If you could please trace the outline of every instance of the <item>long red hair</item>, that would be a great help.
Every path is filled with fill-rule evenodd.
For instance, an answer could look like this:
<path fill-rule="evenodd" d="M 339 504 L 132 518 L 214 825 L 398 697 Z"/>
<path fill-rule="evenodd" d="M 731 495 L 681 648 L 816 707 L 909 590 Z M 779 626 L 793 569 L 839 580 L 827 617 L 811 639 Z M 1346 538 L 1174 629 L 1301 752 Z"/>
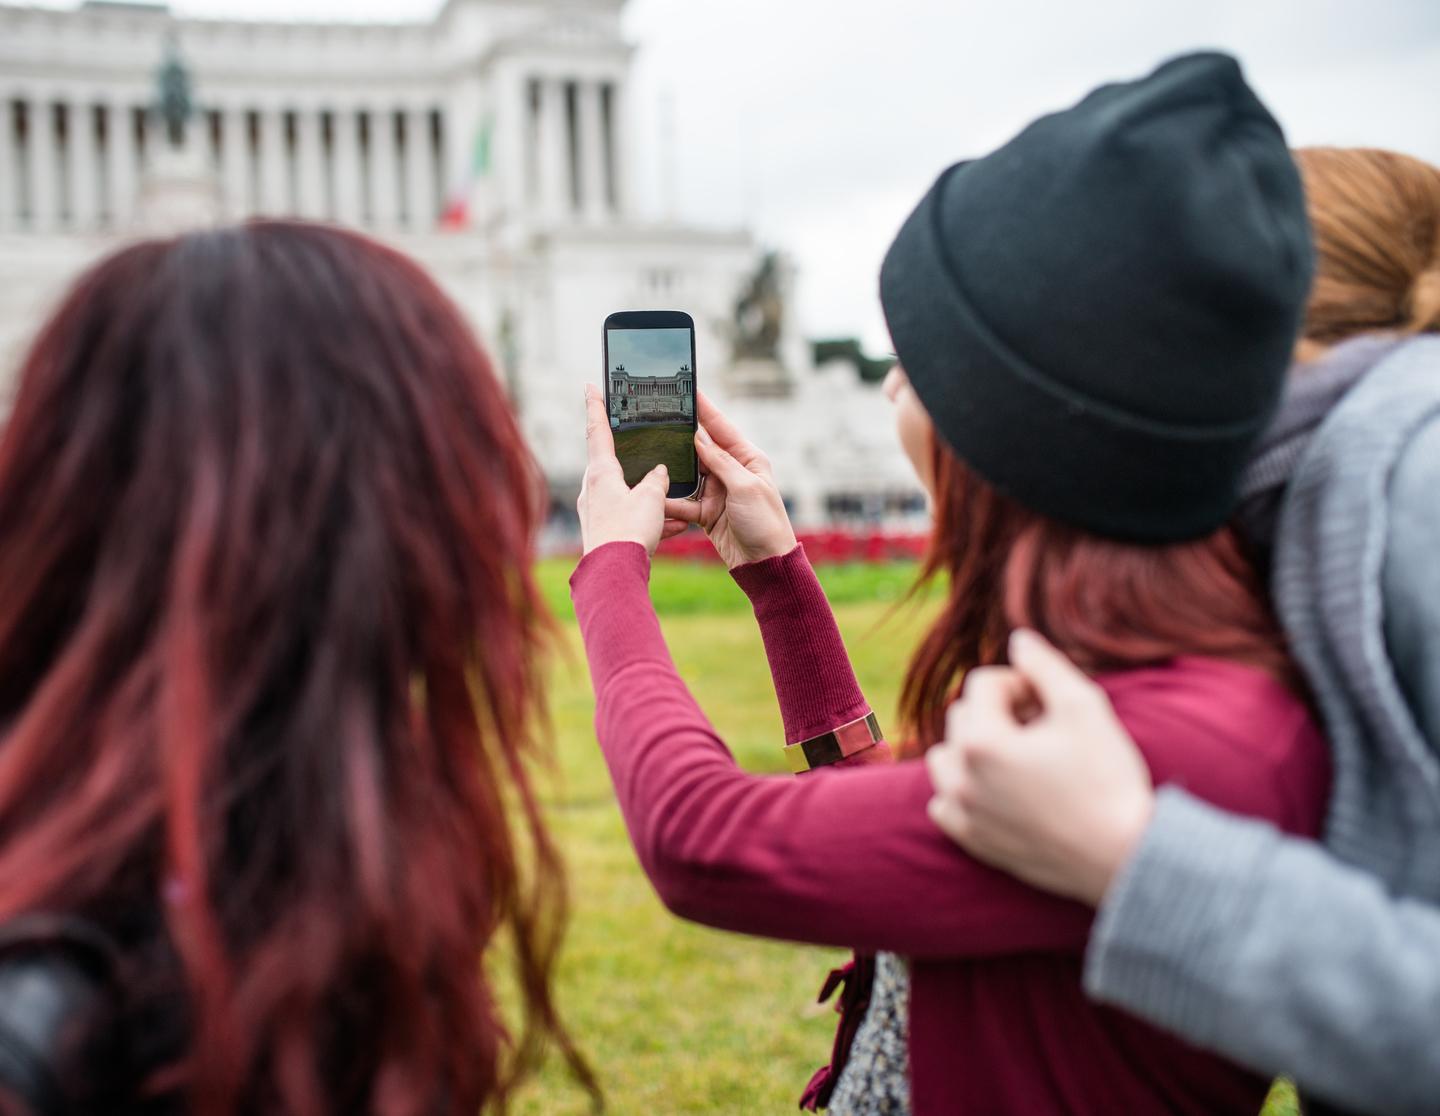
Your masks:
<path fill-rule="evenodd" d="M 1034 513 L 996 491 L 937 440 L 934 450 L 936 488 L 934 529 L 920 582 L 947 576 L 949 585 L 939 614 L 913 656 L 900 693 L 901 717 L 906 734 L 921 749 L 943 738 L 946 707 L 958 694 L 966 670 L 1003 662 L 1009 632 L 1020 626 L 1040 632 L 1090 674 L 1162 663 L 1181 655 L 1209 656 L 1254 665 L 1296 689 L 1300 684 L 1258 573 L 1236 532 L 1229 526 L 1197 541 L 1156 546 L 1109 540 Z"/>
<path fill-rule="evenodd" d="M 543 824 L 528 772 L 542 712 L 539 656 L 547 628 L 531 569 L 542 482 L 495 376 L 457 310 L 409 259 L 353 233 L 296 223 L 268 222 L 135 245 L 104 259 L 78 281 L 28 353 L 0 451 L 0 920 L 37 910 L 86 915 L 108 928 L 121 946 L 144 1092 L 177 1100 L 194 1116 L 471 1113 L 505 1094 L 551 1040 L 591 1082 L 556 1014 L 549 986 L 566 907 L 560 861 Z M 523 1021 L 513 1037 L 502 1020 L 486 949 L 507 934 Z"/>

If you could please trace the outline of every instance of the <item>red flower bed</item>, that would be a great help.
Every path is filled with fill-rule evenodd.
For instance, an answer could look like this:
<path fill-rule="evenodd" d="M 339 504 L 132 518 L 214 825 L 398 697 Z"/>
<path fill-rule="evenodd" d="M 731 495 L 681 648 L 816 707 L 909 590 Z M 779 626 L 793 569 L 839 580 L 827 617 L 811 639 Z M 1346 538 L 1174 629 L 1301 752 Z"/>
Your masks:
<path fill-rule="evenodd" d="M 928 544 L 929 534 L 918 532 L 900 533 L 865 531 L 816 530 L 797 532 L 798 536 L 812 562 L 817 564 L 851 562 L 883 562 L 897 560 L 915 560 L 923 557 Z M 708 539 L 700 531 L 693 529 L 684 534 L 661 543 L 659 554 L 664 557 L 705 561 L 719 561 Z"/>

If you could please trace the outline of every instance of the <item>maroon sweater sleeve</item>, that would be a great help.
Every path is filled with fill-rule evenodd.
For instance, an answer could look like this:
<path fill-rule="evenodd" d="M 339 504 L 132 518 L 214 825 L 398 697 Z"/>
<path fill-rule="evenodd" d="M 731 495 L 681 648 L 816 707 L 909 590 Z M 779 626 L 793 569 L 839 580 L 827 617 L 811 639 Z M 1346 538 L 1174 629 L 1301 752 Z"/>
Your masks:
<path fill-rule="evenodd" d="M 739 566 L 731 574 L 751 602 L 760 629 L 778 699 L 787 743 L 801 742 L 863 717 L 872 710 L 859 686 L 824 591 L 800 544 L 784 555 Z M 858 766 L 892 759 L 888 745 L 883 742 L 838 762 L 834 767 Z"/>
<path fill-rule="evenodd" d="M 1092 914 L 1081 905 L 1042 894 L 969 858 L 929 823 L 925 808 L 932 789 L 923 763 L 877 764 L 845 772 L 821 770 L 805 778 L 749 775 L 740 770 L 676 673 L 648 596 L 648 557 L 638 544 L 618 543 L 599 548 L 583 559 L 572 578 L 572 590 L 596 693 L 598 736 L 638 858 L 665 905 L 682 917 L 724 929 L 777 938 L 871 951 L 883 949 L 923 958 L 1052 950 L 1081 953 Z"/>

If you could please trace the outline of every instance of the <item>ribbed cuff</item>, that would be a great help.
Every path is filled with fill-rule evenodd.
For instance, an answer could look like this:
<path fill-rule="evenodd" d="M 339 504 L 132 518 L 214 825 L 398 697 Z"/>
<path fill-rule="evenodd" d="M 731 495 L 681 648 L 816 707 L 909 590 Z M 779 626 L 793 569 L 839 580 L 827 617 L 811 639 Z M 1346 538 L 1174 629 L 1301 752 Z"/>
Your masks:
<path fill-rule="evenodd" d="M 1225 972 L 1234 961 L 1235 946 L 1245 938 L 1245 923 L 1257 906 L 1258 868 L 1278 837 L 1267 824 L 1234 816 L 1196 800 L 1178 788 L 1162 786 L 1157 795 L 1154 814 L 1138 849 L 1113 883 L 1097 913 L 1086 952 L 1084 981 L 1087 992 L 1095 999 L 1126 1008 L 1203 1044 L 1212 1041 L 1219 1018 L 1217 990 L 1230 985 Z"/>
<path fill-rule="evenodd" d="M 759 625 L 780 706 L 787 744 L 802 741 L 863 717 L 870 711 L 856 679 L 827 598 L 801 545 L 785 554 L 736 567 L 731 574 L 750 601 Z"/>
<path fill-rule="evenodd" d="M 773 619 L 784 619 L 798 611 L 822 608 L 829 614 L 828 602 L 802 544 L 798 544 L 785 554 L 737 566 L 729 572 L 751 603 L 757 618 L 762 624 Z"/>

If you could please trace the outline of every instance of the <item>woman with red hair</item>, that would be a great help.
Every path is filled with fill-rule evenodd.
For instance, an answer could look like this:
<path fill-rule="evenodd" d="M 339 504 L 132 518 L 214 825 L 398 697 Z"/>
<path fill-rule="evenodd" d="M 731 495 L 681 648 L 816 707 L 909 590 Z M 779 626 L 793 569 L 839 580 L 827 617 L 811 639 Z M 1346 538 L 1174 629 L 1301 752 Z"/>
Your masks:
<path fill-rule="evenodd" d="M 905 738 L 922 747 L 941 738 L 946 708 L 969 670 L 1005 661 L 1016 628 L 1037 629 L 1085 666 L 1139 746 L 1154 779 L 1305 836 L 1319 832 L 1329 781 L 1329 762 L 1254 566 L 1229 524 L 1246 458 L 1275 408 L 1310 278 L 1311 254 L 1299 180 L 1278 127 L 1224 55 L 1177 58 L 1140 82 L 1102 87 L 1071 110 L 1039 120 L 994 154 L 947 170 L 903 227 L 881 269 L 881 297 L 901 365 L 888 382 L 902 443 L 933 501 L 936 521 L 926 573 L 949 576 L 941 613 L 913 656 L 901 699 Z M 824 596 L 789 526 L 768 461 L 702 397 L 697 451 L 710 476 L 701 502 L 664 501 L 663 474 L 626 490 L 598 393 L 588 394 L 590 462 L 580 507 L 587 553 L 571 581 L 597 696 L 597 731 L 638 856 L 665 903 L 682 916 L 731 930 L 857 949 L 834 1064 L 814 1079 L 803 1103 L 841 1113 L 1255 1114 L 1270 1081 L 1087 999 L 1080 977 L 1091 912 L 984 866 L 955 847 L 926 818 L 931 786 L 924 763 L 890 763 L 874 716 L 857 686 Z M 779 696 L 792 767 L 802 779 L 742 774 L 675 672 L 646 594 L 649 550 L 688 522 L 700 522 L 754 606 Z"/>
<path fill-rule="evenodd" d="M 1180 787 L 1153 788 L 1143 764 L 1100 693 L 1075 686 L 1076 667 L 1039 641 L 951 710 L 949 744 L 926 754 L 937 792 L 931 816 L 973 855 L 1034 884 L 1098 908 L 1085 956 L 1090 995 L 1263 1070 L 1288 1072 L 1306 1085 L 1306 1111 L 1433 1112 L 1440 1092 L 1440 561 L 1440 165 L 1379 149 L 1309 148 L 1296 151 L 1316 245 L 1317 271 L 1284 400 L 1247 473 L 1239 519 L 1248 542 L 1268 557 L 1277 612 L 1323 720 L 1336 771 L 1322 842 L 1303 840 L 1199 801 Z M 1020 690 L 1045 714 L 1018 718 L 1006 696 Z M 1073 697 L 1058 704 L 1044 700 L 1055 690 Z"/>
<path fill-rule="evenodd" d="M 548 986 L 565 908 L 562 874 L 527 776 L 542 702 L 537 657 L 547 630 L 530 569 L 543 487 L 500 385 L 458 311 L 415 263 L 369 240 L 327 227 L 268 222 L 133 245 L 96 264 L 72 289 L 28 353 L 0 447 L 0 965 L 0 1112 L 319 1116 L 471 1114 L 506 1095 L 548 1038 L 590 1082 L 557 1018 Z M 487 951 L 500 934 L 508 936 L 523 1023 L 516 1034 L 503 1025 Z"/>

